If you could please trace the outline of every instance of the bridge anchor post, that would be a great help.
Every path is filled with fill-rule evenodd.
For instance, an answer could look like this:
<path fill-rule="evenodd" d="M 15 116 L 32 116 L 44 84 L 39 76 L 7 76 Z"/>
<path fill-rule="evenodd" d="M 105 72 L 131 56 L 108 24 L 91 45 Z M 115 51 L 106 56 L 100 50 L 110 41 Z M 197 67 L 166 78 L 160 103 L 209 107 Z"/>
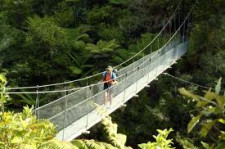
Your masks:
<path fill-rule="evenodd" d="M 89 133 L 90 135 L 90 131 L 83 131 L 82 134 L 88 135 Z"/>
<path fill-rule="evenodd" d="M 125 104 L 123 104 L 119 107 L 123 108 L 121 107 L 126 107 L 128 105 Z"/>
<path fill-rule="evenodd" d="M 150 88 L 150 85 L 146 85 L 145 87 Z"/>
<path fill-rule="evenodd" d="M 138 99 L 139 95 L 135 95 L 132 97 L 137 97 Z"/>

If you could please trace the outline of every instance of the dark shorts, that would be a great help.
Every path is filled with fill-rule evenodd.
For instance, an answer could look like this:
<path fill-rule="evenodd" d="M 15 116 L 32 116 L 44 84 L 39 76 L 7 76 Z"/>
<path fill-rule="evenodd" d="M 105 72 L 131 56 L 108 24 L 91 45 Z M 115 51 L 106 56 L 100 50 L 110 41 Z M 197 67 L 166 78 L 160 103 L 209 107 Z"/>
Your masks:
<path fill-rule="evenodd" d="M 104 90 L 109 89 L 107 88 L 111 87 L 111 84 L 105 83 L 104 84 Z"/>

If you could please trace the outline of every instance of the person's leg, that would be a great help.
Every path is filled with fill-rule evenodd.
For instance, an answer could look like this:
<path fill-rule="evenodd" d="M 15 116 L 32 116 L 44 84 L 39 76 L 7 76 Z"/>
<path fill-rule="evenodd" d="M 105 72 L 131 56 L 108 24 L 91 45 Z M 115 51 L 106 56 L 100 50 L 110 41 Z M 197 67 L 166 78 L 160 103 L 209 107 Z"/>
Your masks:
<path fill-rule="evenodd" d="M 106 107 L 107 103 L 107 90 L 105 90 L 104 95 L 104 104 Z"/>
<path fill-rule="evenodd" d="M 113 95 L 111 91 L 109 97 L 110 95 L 110 107 L 112 105 L 112 101 Z"/>
<path fill-rule="evenodd" d="M 106 83 L 104 83 L 104 91 L 105 89 L 104 96 L 104 104 L 106 107 L 107 103 L 107 96 L 108 88 L 108 84 Z"/>
<path fill-rule="evenodd" d="M 112 88 L 109 89 L 108 97 L 109 95 L 110 107 L 112 105 L 112 101 L 113 97 Z"/>

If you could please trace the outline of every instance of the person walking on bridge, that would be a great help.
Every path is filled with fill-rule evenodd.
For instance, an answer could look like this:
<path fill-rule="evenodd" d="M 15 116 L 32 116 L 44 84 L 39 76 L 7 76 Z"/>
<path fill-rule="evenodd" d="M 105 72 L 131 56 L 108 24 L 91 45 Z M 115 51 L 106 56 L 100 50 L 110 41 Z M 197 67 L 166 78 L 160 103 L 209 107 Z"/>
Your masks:
<path fill-rule="evenodd" d="M 104 71 L 103 73 L 104 89 L 105 90 L 106 90 L 104 94 L 104 105 L 107 106 L 107 98 L 109 98 L 110 103 L 110 107 L 112 105 L 112 101 L 113 95 L 112 90 L 109 89 L 113 86 L 111 85 L 114 85 L 116 82 L 116 75 L 113 71 L 113 68 L 110 66 L 109 65 L 106 69 L 105 73 Z"/>

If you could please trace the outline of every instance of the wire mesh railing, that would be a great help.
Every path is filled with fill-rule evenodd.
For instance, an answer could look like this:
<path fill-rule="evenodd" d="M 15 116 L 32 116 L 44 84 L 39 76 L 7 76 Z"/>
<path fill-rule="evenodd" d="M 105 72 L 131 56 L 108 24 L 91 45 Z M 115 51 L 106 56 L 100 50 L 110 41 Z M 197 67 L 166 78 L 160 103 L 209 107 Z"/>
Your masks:
<path fill-rule="evenodd" d="M 104 105 L 104 100 L 105 92 L 113 92 L 113 98 L 116 98 L 116 107 L 121 103 L 126 101 L 139 92 L 146 85 L 154 79 L 170 66 L 186 52 L 187 44 L 184 37 L 181 33 L 181 28 L 184 26 L 187 19 L 191 12 L 191 10 L 183 22 L 175 32 L 173 35 L 171 34 L 170 38 L 160 49 L 160 35 L 154 40 L 158 46 L 158 50 L 146 55 L 118 71 L 118 85 L 113 86 L 107 90 L 103 90 L 103 82 L 98 83 L 79 88 L 80 89 L 73 92 L 65 92 L 65 96 L 58 99 L 43 106 L 36 108 L 35 112 L 38 118 L 44 119 L 48 119 L 54 123 L 59 133 L 58 133 L 62 140 L 71 136 L 74 132 L 76 133 L 82 130 L 85 130 L 91 127 L 94 123 L 100 119 L 96 114 L 96 108 L 94 103 L 100 105 Z M 70 127 L 74 126 L 72 132 Z"/>
<path fill-rule="evenodd" d="M 107 90 L 103 90 L 103 82 L 98 83 L 83 87 L 76 91 L 66 95 L 54 101 L 47 104 L 36 109 L 35 112 L 38 118 L 42 118 L 47 119 L 54 123 L 59 133 L 62 140 L 72 135 L 71 132 L 75 133 L 81 130 L 90 128 L 99 117 L 96 114 L 94 103 L 96 103 L 99 105 L 104 105 L 104 100 L 105 92 L 113 92 L 113 98 L 117 98 L 116 105 L 120 104 L 119 100 L 125 101 L 129 99 L 134 95 L 138 93 L 144 86 L 150 82 L 165 70 L 171 65 L 186 52 L 186 44 L 187 44 L 182 36 L 180 36 L 179 32 L 190 14 L 190 12 L 180 26 L 167 42 L 158 50 L 147 55 L 125 67 L 118 72 L 118 85 L 113 86 Z M 71 126 L 75 126 L 72 131 L 69 131 Z M 181 38 L 176 39 L 177 35 Z M 159 49 L 159 43 L 158 46 Z"/>
<path fill-rule="evenodd" d="M 95 110 L 94 102 L 100 105 L 104 105 L 104 96 L 105 92 L 103 89 L 103 82 L 100 83 L 91 85 L 91 86 L 84 87 L 79 90 L 62 97 L 35 110 L 38 118 L 43 119 L 48 119 L 55 124 L 58 131 L 62 130 L 78 120 L 87 119 L 77 127 L 77 129 L 81 128 L 86 127 L 88 119 L 88 115 Z M 114 98 L 115 97 L 124 92 L 128 88 L 133 85 L 137 81 L 148 74 L 148 79 L 146 76 L 144 83 L 148 84 L 150 79 L 159 75 L 160 71 L 160 67 L 170 65 L 174 60 L 176 58 L 180 56 L 179 51 L 174 50 L 175 46 L 179 45 L 180 41 L 173 41 L 173 44 L 169 44 L 164 48 L 152 53 L 129 65 L 120 71 L 125 71 L 118 74 L 118 85 L 112 87 L 108 91 L 113 93 Z M 138 93 L 139 88 L 137 83 L 136 86 L 132 88 L 129 92 Z M 124 96 L 124 101 L 129 95 Z"/>

